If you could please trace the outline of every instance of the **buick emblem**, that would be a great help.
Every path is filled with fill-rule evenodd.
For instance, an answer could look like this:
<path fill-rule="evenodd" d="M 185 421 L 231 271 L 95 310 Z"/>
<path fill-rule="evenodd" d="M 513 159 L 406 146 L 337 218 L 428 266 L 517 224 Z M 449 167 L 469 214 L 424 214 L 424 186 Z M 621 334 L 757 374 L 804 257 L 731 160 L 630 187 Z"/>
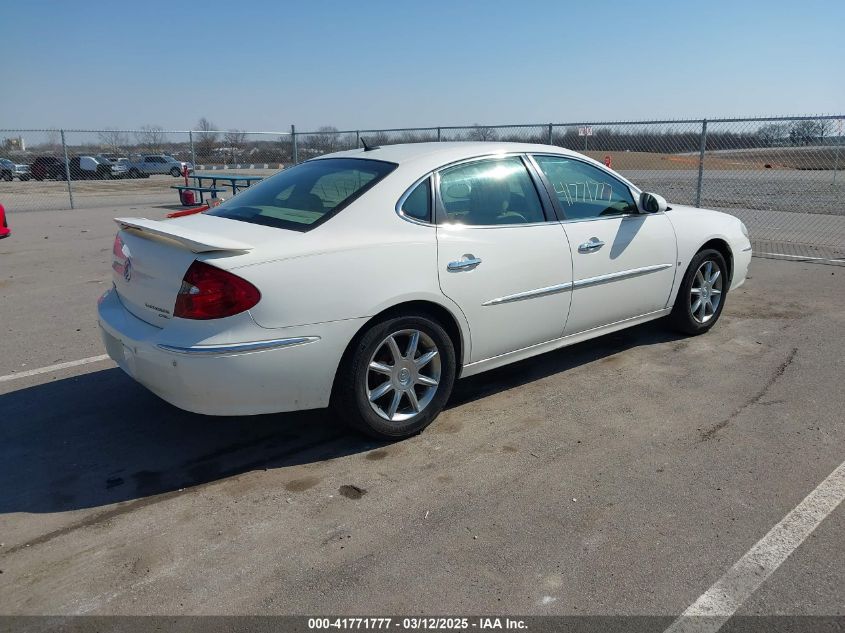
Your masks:
<path fill-rule="evenodd" d="M 128 282 L 131 280 L 132 270 L 131 265 L 131 261 L 128 257 L 124 266 L 123 276 L 126 282 Z"/>

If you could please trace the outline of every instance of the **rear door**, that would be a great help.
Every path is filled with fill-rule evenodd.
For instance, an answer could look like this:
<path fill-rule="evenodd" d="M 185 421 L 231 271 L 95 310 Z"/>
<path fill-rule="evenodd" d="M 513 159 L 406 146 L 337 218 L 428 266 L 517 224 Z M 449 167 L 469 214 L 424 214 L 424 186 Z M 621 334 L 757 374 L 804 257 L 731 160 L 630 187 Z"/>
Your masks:
<path fill-rule="evenodd" d="M 539 193 L 539 181 L 520 156 L 504 156 L 468 162 L 444 169 L 435 175 L 439 280 L 442 291 L 459 305 L 468 320 L 471 332 L 471 363 L 560 337 L 569 311 L 572 274 L 570 253 L 565 233 Z"/>
<path fill-rule="evenodd" d="M 533 159 L 546 180 L 547 187 L 554 193 L 572 251 L 573 281 L 572 304 L 565 331 L 568 335 L 657 311 L 666 307 L 674 279 L 677 247 L 674 229 L 664 213 L 640 214 L 629 186 L 610 173 L 582 160 L 567 156 L 535 155 Z"/>

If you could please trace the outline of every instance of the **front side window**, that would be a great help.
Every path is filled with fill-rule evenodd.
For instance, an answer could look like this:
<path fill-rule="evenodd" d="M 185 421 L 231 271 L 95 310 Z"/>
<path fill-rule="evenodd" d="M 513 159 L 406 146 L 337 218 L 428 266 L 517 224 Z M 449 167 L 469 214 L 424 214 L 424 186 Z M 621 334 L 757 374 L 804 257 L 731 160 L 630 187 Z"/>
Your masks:
<path fill-rule="evenodd" d="M 287 169 L 245 190 L 209 212 L 210 215 L 279 228 L 305 231 L 328 219 L 373 186 L 396 168 L 397 164 L 374 160 L 351 158 L 334 158 L 309 161 Z"/>
<path fill-rule="evenodd" d="M 536 161 L 550 183 L 567 219 L 585 219 L 636 213 L 637 209 L 631 191 L 625 184 L 599 169 L 581 161 L 565 157 L 547 156 L 534 156 Z"/>
<path fill-rule="evenodd" d="M 443 170 L 440 174 L 440 195 L 445 217 L 441 220 L 445 222 L 473 225 L 499 225 L 532 223 L 545 221 L 542 205 L 533 182 L 522 160 L 518 156 L 480 161 Z"/>

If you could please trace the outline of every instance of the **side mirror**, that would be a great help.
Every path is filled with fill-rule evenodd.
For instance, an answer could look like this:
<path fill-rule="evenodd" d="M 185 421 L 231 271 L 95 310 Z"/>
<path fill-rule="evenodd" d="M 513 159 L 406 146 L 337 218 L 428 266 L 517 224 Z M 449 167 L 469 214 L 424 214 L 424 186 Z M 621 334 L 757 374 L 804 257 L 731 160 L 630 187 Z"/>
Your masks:
<path fill-rule="evenodd" d="M 639 199 L 639 204 L 641 212 L 646 213 L 654 213 L 666 211 L 669 207 L 667 201 L 661 196 L 657 194 L 646 192 L 641 192 Z"/>

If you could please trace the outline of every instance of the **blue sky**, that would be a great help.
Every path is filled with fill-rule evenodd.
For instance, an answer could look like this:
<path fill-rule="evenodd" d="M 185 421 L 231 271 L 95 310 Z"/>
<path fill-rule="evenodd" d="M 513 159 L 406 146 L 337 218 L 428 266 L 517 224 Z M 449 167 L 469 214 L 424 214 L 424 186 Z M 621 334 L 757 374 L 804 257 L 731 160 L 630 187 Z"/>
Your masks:
<path fill-rule="evenodd" d="M 331 124 L 343 129 L 441 125 L 843 112 L 845 104 L 845 2 L 751 2 L 710 0 L 694 2 L 500 1 L 311 1 L 285 2 L 143 0 L 139 2 L 8 2 L 3 9 L 5 60 L 0 101 L 0 127 L 136 127 L 147 124 L 187 130 L 203 115 L 222 128 L 281 131 L 294 122 L 301 131 Z"/>

